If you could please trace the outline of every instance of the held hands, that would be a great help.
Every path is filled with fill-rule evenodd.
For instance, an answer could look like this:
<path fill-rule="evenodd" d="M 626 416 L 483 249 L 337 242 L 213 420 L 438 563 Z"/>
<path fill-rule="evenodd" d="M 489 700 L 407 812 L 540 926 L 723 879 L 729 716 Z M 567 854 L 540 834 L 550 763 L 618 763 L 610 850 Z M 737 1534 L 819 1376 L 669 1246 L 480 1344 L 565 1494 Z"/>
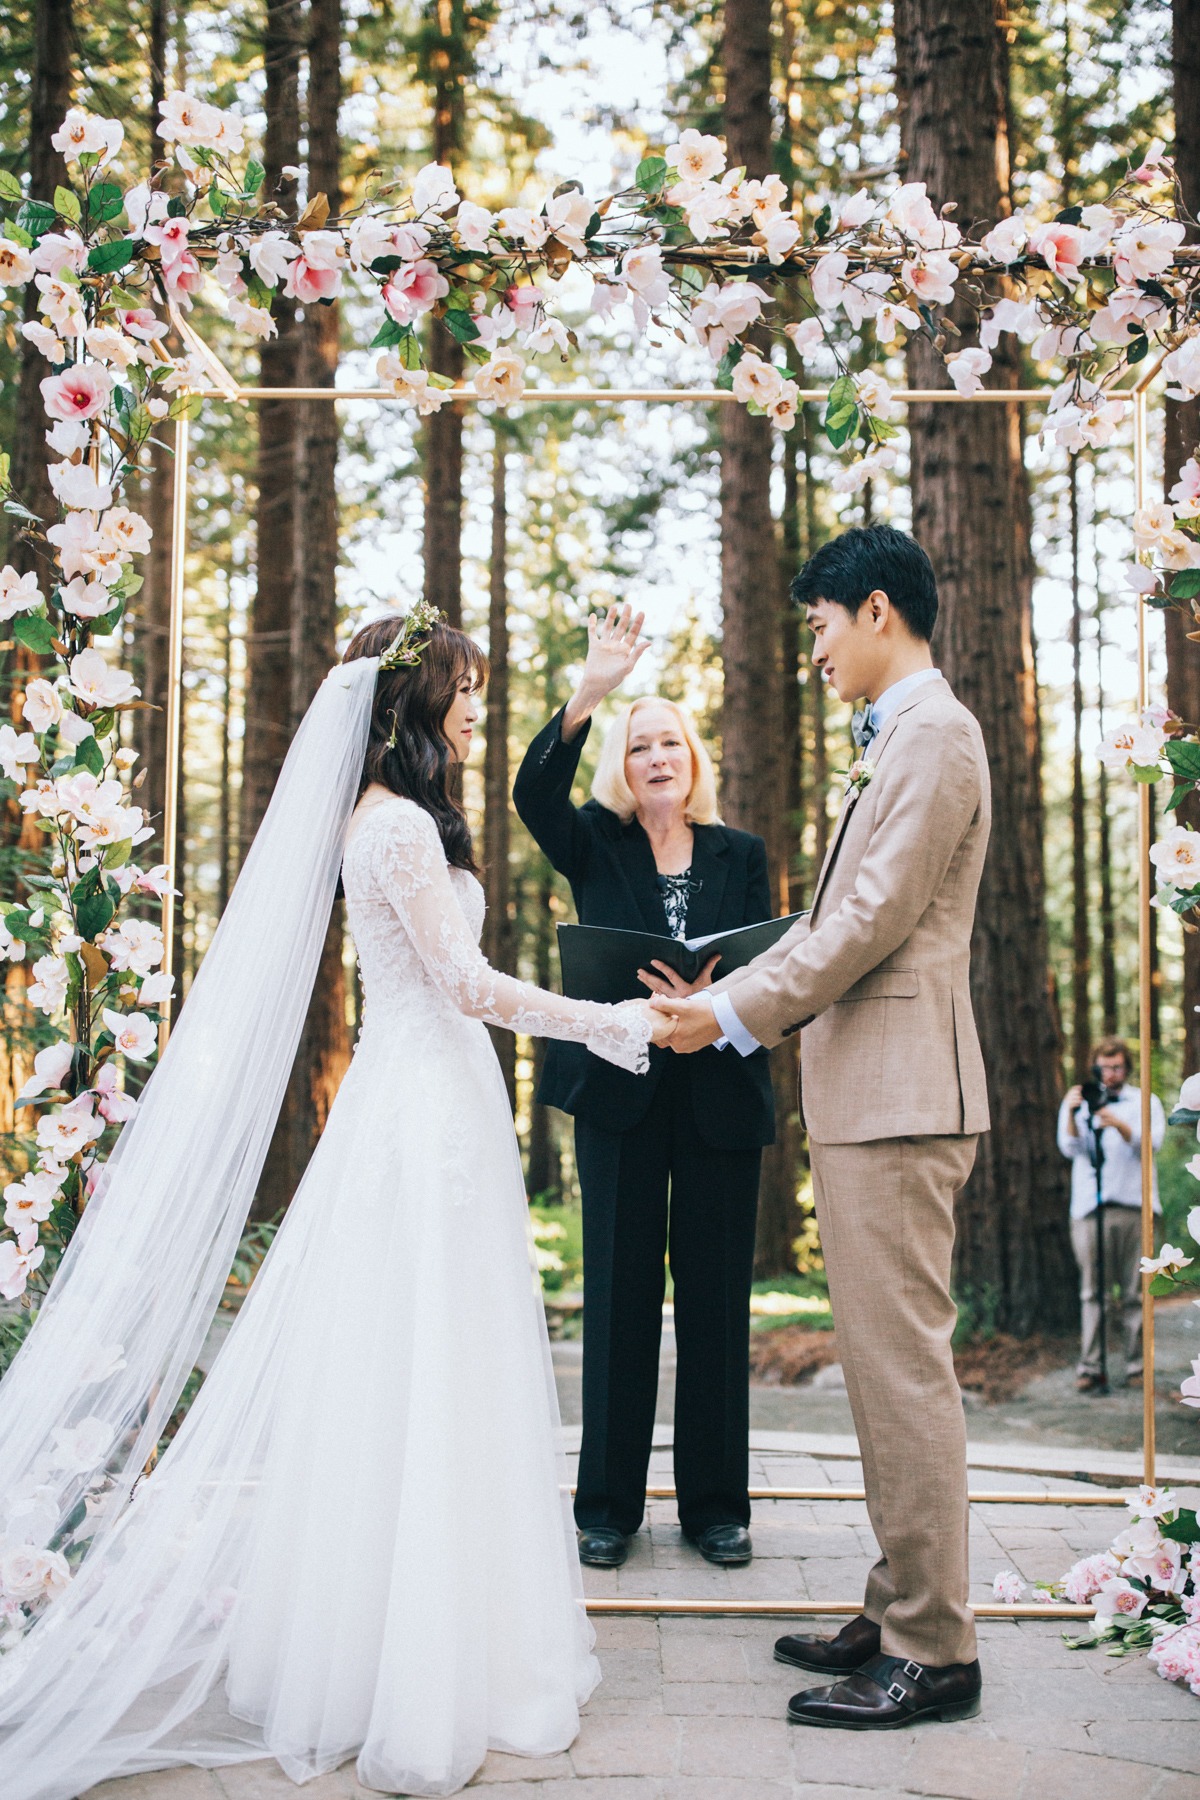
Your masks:
<path fill-rule="evenodd" d="M 650 1043 L 661 1047 L 671 1041 L 677 1028 L 677 1021 L 670 1017 L 653 1009 L 651 1003 L 638 1000 L 629 1003 L 638 1008 L 648 1018 L 651 1029 Z"/>
<path fill-rule="evenodd" d="M 667 1041 L 672 1050 L 680 1054 L 694 1053 L 717 1041 L 722 1036 L 712 1005 L 701 993 L 695 993 L 681 999 L 657 992 L 649 1004 L 656 1013 L 669 1016 L 675 1027 Z"/>

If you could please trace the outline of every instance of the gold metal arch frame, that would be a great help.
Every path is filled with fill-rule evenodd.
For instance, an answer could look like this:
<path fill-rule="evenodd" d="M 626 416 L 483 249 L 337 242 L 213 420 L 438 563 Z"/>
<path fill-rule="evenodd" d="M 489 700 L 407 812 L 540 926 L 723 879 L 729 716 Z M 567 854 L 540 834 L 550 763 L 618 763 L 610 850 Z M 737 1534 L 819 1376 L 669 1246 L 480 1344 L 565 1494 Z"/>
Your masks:
<path fill-rule="evenodd" d="M 164 810 L 164 858 L 170 871 L 163 911 L 164 971 L 172 973 L 182 689 L 182 669 L 189 458 L 189 421 L 178 419 L 173 489 L 167 720 L 167 780 Z M 1142 1248 L 1148 1258 L 1154 1252 L 1153 1183 L 1150 1106 L 1151 1031 L 1150 878 L 1151 811 L 1149 786 L 1138 784 L 1139 1059 L 1142 1073 L 1141 1108 Z M 586 1602 L 593 1615 L 821 1616 L 860 1613 L 861 1601 L 787 1601 L 597 1597 Z M 194 398 L 252 403 L 266 399 L 397 402 L 394 392 L 379 388 L 244 387 L 185 319 L 172 308 L 172 323 L 210 376 L 211 386 L 191 390 Z M 734 401 L 731 392 L 718 389 L 528 389 L 516 405 L 724 404 Z M 1155 1480 L 1154 1315 L 1149 1277 L 1143 1277 L 1142 1299 L 1144 1347 L 1143 1402 L 1143 1479 L 1152 1486 Z M 1159 369 L 1156 363 L 1120 394 L 1132 403 L 1135 508 L 1145 505 L 1148 466 L 1147 391 Z M 1049 402 L 1053 388 L 986 390 L 967 398 L 952 390 L 895 390 L 897 401 L 960 405 Z M 1118 1506 L 1123 1503 L 1118 1493 L 1007 1492 L 971 1491 L 970 1504 Z M 976 1616 L 990 1618 L 1059 1620 L 1092 1617 L 1092 1606 L 995 1603 L 974 1605 Z M 862 1502 L 865 1490 L 858 1486 L 835 1488 L 780 1487 L 751 1489 L 752 1501 Z M 1145 603 L 1137 601 L 1137 697 L 1139 712 L 1148 702 L 1148 646 Z M 456 403 L 479 404 L 480 396 L 469 386 L 447 394 Z M 801 389 L 800 401 L 826 402 L 828 389 Z M 674 1497 L 674 1487 L 649 1487 L 649 1497 Z"/>

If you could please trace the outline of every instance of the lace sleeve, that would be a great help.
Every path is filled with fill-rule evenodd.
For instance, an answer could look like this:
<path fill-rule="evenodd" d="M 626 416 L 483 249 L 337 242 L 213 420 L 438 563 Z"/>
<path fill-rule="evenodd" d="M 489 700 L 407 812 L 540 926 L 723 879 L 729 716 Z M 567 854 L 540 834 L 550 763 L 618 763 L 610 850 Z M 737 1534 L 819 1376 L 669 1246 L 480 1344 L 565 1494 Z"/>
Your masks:
<path fill-rule="evenodd" d="M 520 1034 L 579 1041 L 604 1059 L 634 1074 L 647 1072 L 650 1025 L 643 1007 L 637 1001 L 614 1006 L 567 998 L 495 970 L 482 955 L 456 897 L 438 832 L 433 819 L 416 805 L 387 806 L 370 851 L 372 871 L 414 947 L 428 976 L 461 1013 Z"/>

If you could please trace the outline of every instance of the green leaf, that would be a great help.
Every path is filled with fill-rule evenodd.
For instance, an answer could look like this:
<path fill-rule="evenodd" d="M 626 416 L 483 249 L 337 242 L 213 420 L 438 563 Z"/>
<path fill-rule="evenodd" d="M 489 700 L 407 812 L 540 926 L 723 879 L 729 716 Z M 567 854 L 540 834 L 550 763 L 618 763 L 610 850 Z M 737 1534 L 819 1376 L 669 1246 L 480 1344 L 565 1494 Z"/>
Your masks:
<path fill-rule="evenodd" d="M 840 448 L 853 434 L 857 428 L 859 416 L 854 382 L 847 374 L 837 378 L 831 387 L 823 423 L 826 435 L 833 447 Z"/>
<path fill-rule="evenodd" d="M 706 271 L 691 265 L 684 265 L 676 273 L 676 284 L 681 295 L 687 298 L 696 297 L 702 292 L 707 283 Z"/>
<path fill-rule="evenodd" d="M 92 631 L 95 637 L 109 636 L 116 630 L 124 610 L 123 605 L 118 604 L 106 614 L 95 619 L 92 623 Z"/>
<path fill-rule="evenodd" d="M 0 200 L 11 203 L 21 203 L 23 196 L 21 184 L 9 170 L 0 169 Z"/>
<path fill-rule="evenodd" d="M 265 169 L 263 165 L 252 159 L 248 164 L 246 169 L 243 187 L 244 193 L 251 196 L 257 194 L 263 184 L 265 177 Z"/>
<path fill-rule="evenodd" d="M 16 617 L 13 624 L 13 633 L 16 640 L 38 655 L 48 655 L 53 649 L 55 634 L 54 629 L 42 614 L 28 614 Z"/>
<path fill-rule="evenodd" d="M 220 218 L 225 211 L 229 198 L 215 179 L 210 184 L 207 196 L 209 206 L 215 217 Z"/>
<path fill-rule="evenodd" d="M 733 372 L 744 353 L 744 346 L 735 342 L 724 353 L 718 365 L 714 385 L 719 389 L 727 391 L 732 390 L 733 380 Z"/>
<path fill-rule="evenodd" d="M 443 316 L 443 323 L 459 343 L 471 342 L 479 337 L 479 330 L 472 316 L 468 311 L 449 307 Z"/>
<path fill-rule="evenodd" d="M 401 327 L 394 319 L 389 316 L 381 324 L 369 347 L 373 349 L 379 347 L 388 348 L 397 345 L 405 331 L 409 331 L 410 327 Z"/>
<path fill-rule="evenodd" d="M 1175 599 L 1190 599 L 1200 594 L 1200 569 L 1187 569 L 1177 574 L 1171 583 L 1169 590 L 1170 596 Z"/>
<path fill-rule="evenodd" d="M 1056 215 L 1055 222 L 1074 226 L 1080 223 L 1082 215 L 1082 206 L 1071 206 L 1061 211 Z"/>
<path fill-rule="evenodd" d="M 398 346 L 402 363 L 406 370 L 418 370 L 421 366 L 421 352 L 419 342 L 411 327 L 404 327 Z"/>
<path fill-rule="evenodd" d="M 92 188 L 88 197 L 88 214 L 90 220 L 100 223 L 106 223 L 120 215 L 124 208 L 124 195 L 120 186 L 113 183 L 98 183 Z"/>
<path fill-rule="evenodd" d="M 23 204 L 17 216 L 17 224 L 28 233 L 32 243 L 36 244 L 45 233 L 53 228 L 57 223 L 58 216 L 53 207 L 47 205 L 43 202 L 30 200 Z"/>
<path fill-rule="evenodd" d="M 657 193 L 665 184 L 668 174 L 669 166 L 663 157 L 650 157 L 640 161 L 635 178 L 637 187 L 646 194 Z"/>
<path fill-rule="evenodd" d="M 80 201 L 72 189 L 59 185 L 54 189 L 54 207 L 57 215 L 68 220 L 74 224 L 80 224 L 82 217 L 82 211 Z"/>
<path fill-rule="evenodd" d="M 102 774 L 105 760 L 99 744 L 94 736 L 87 737 L 77 746 L 73 766 L 87 770 L 99 778 Z"/>
<path fill-rule="evenodd" d="M 116 722 L 116 713 L 110 709 L 103 709 L 91 714 L 91 722 L 95 736 L 101 740 L 111 734 Z"/>
<path fill-rule="evenodd" d="M 856 432 L 859 419 L 858 411 L 855 407 L 847 414 L 838 418 L 837 422 L 830 421 L 825 424 L 826 438 L 834 448 L 841 448 Z"/>
<path fill-rule="evenodd" d="M 814 226 L 815 234 L 818 240 L 824 240 L 828 235 L 832 221 L 831 205 L 826 204 L 816 218 Z"/>
<path fill-rule="evenodd" d="M 1189 781 L 1200 781 L 1200 743 L 1181 739 L 1169 739 L 1164 746 L 1164 753 L 1171 768 L 1178 778 Z"/>
<path fill-rule="evenodd" d="M 487 348 L 479 343 L 471 342 L 462 345 L 463 354 L 465 359 L 475 364 L 484 365 L 490 360 L 490 354 Z"/>
<path fill-rule="evenodd" d="M 108 926 L 115 914 L 116 907 L 106 893 L 99 892 L 76 904 L 76 921 L 79 934 L 86 939 L 93 940 Z"/>
<path fill-rule="evenodd" d="M 105 869 L 114 869 L 122 867 L 128 862 L 132 851 L 132 840 L 124 840 L 108 847 L 104 854 L 103 865 Z"/>
<path fill-rule="evenodd" d="M 1164 1537 L 1187 1544 L 1195 1542 L 1200 1538 L 1200 1522 L 1196 1511 L 1186 1508 L 1180 1508 L 1174 1520 L 1158 1521 L 1159 1533 Z"/>
<path fill-rule="evenodd" d="M 1127 363 L 1132 366 L 1144 359 L 1149 349 L 1149 339 L 1143 332 L 1132 337 L 1129 342 L 1126 354 Z"/>
<path fill-rule="evenodd" d="M 129 239 L 114 239 L 94 245 L 88 253 L 87 266 L 90 271 L 101 273 L 113 273 L 126 267 L 134 260 L 135 248 L 133 241 Z"/>
<path fill-rule="evenodd" d="M 1173 810 L 1178 807 L 1187 796 L 1195 790 L 1195 783 L 1187 782 L 1175 786 L 1165 804 L 1167 810 Z"/>
<path fill-rule="evenodd" d="M 1135 781 L 1145 785 L 1153 785 L 1163 779 L 1163 771 L 1155 765 L 1145 766 L 1129 764 L 1129 772 Z"/>
<path fill-rule="evenodd" d="M 10 485 L 10 477 L 11 459 L 8 452 L 0 452 L 0 492 L 8 489 Z"/>
<path fill-rule="evenodd" d="M 168 202 L 167 211 L 168 217 L 177 218 L 187 216 L 187 205 L 180 195 L 172 195 Z M 197 162 L 201 162 L 203 159 L 199 148 L 193 148 L 191 153 Z"/>

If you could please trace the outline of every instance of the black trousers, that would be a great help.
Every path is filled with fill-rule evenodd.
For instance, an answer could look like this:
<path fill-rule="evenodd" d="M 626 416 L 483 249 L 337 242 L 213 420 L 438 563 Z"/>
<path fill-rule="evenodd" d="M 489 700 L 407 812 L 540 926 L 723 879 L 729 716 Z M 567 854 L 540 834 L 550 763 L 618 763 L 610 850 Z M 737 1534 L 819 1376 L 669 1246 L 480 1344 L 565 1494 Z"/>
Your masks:
<path fill-rule="evenodd" d="M 631 1535 L 642 1522 L 655 1414 L 666 1254 L 673 1276 L 677 1361 L 674 1434 L 674 1462 L 680 1524 L 692 1536 L 715 1524 L 748 1523 L 748 1322 L 761 1151 L 716 1149 L 699 1140 L 684 1066 L 671 1062 L 644 1120 L 622 1135 L 576 1120 L 576 1155 L 582 1196 L 585 1288 L 583 1382 L 583 1432 L 575 1512 L 578 1527 L 609 1526 Z"/>

